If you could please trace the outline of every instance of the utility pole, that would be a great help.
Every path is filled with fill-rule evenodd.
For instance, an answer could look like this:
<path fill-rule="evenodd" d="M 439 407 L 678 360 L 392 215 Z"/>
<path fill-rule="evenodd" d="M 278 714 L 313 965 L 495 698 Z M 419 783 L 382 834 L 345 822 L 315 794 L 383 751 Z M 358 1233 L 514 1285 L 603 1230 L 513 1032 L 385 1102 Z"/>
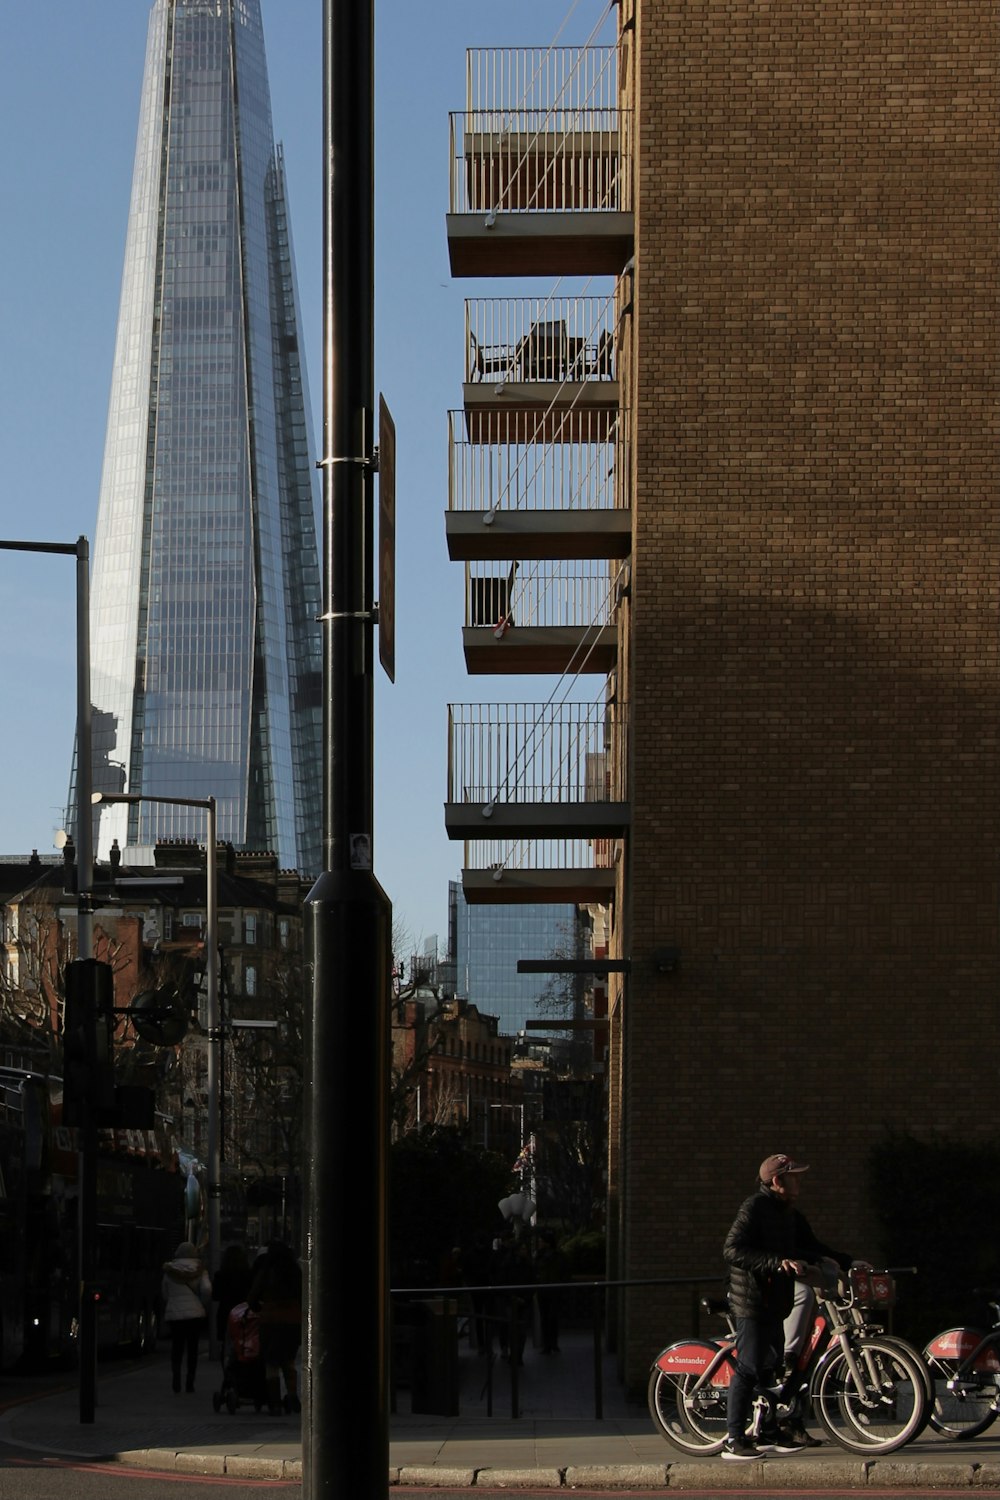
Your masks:
<path fill-rule="evenodd" d="M 323 567 L 324 739 L 323 818 L 324 870 L 306 900 L 306 925 L 312 972 L 306 1046 L 306 1152 L 307 1294 L 302 1482 L 306 1500 L 388 1495 L 388 1283 L 387 1260 L 388 1060 L 390 903 L 373 875 L 374 471 L 374 0 L 324 0 L 324 224 Z"/>

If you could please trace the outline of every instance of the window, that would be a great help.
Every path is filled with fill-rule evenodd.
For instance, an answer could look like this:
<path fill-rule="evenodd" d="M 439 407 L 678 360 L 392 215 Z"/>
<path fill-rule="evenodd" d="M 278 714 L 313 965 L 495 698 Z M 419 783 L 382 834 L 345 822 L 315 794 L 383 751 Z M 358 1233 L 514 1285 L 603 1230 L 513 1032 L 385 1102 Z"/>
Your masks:
<path fill-rule="evenodd" d="M 257 970 L 255 965 L 246 965 L 244 973 L 244 989 L 246 995 L 252 997 L 256 995 L 257 991 Z"/>
<path fill-rule="evenodd" d="M 289 945 L 290 929 L 289 918 L 280 918 L 278 924 L 279 944 L 282 949 L 287 949 Z"/>
<path fill-rule="evenodd" d="M 244 940 L 247 945 L 255 945 L 257 942 L 257 916 L 255 913 L 247 912 L 244 919 Z"/>

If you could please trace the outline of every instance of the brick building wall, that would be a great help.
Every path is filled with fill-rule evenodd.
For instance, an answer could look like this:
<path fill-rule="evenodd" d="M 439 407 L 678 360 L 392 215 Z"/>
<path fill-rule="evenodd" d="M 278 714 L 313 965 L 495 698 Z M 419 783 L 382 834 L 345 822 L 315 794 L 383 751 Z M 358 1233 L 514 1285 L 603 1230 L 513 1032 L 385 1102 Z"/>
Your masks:
<path fill-rule="evenodd" d="M 967 1083 L 997 1051 L 998 935 L 998 636 L 997 443 L 1000 124 L 993 0 L 727 0 L 638 0 L 628 91 L 638 99 L 635 310 L 630 361 L 635 450 L 631 713 L 633 829 L 621 944 L 633 959 L 623 1028 L 621 1206 L 621 1275 L 722 1274 L 721 1239 L 764 1154 L 787 1149 L 814 1163 L 802 1205 L 822 1237 L 877 1258 L 877 1234 L 865 1169 L 867 1147 L 884 1127 L 991 1133 L 991 1113 Z M 689 1326 L 689 1298 L 646 1293 L 624 1324 L 623 1363 L 630 1385 L 643 1385 L 651 1353 Z M 667 942 L 682 949 L 678 974 L 655 976 L 648 956 Z"/>

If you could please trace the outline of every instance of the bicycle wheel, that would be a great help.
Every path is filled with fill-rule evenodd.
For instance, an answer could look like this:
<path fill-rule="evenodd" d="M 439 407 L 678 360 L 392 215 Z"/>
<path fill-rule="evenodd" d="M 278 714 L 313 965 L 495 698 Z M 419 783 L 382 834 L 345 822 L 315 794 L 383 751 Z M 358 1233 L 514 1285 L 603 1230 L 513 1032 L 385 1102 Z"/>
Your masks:
<path fill-rule="evenodd" d="M 676 1447 L 689 1454 L 710 1454 L 720 1452 L 725 1440 L 729 1367 L 728 1361 L 721 1367 L 715 1380 L 696 1392 L 694 1387 L 717 1354 L 719 1345 L 697 1340 L 690 1340 L 661 1354 L 651 1370 L 647 1392 L 649 1410 L 654 1423 L 663 1436 Z M 670 1355 L 676 1351 L 684 1357 L 675 1361 L 676 1368 L 671 1368 Z M 664 1361 L 668 1368 L 662 1368 L 659 1361 Z"/>
<path fill-rule="evenodd" d="M 935 1393 L 933 1377 L 922 1353 L 906 1340 L 898 1336 L 880 1332 L 877 1336 L 880 1341 L 902 1350 L 919 1369 L 924 1387 L 925 1401 L 925 1409 L 920 1431 L 924 1430 L 930 1421 Z"/>
<path fill-rule="evenodd" d="M 986 1335 L 971 1329 L 953 1329 L 939 1335 L 925 1348 L 923 1356 L 931 1373 L 933 1392 L 929 1421 L 935 1431 L 953 1440 L 967 1440 L 979 1435 L 994 1423 L 997 1416 L 998 1387 L 996 1373 L 984 1368 L 976 1368 L 975 1351 Z"/>
<path fill-rule="evenodd" d="M 853 1452 L 893 1452 L 917 1435 L 924 1425 L 926 1410 L 925 1382 L 918 1362 L 900 1346 L 874 1338 L 862 1338 L 852 1344 L 857 1380 L 841 1348 L 835 1348 L 818 1366 L 811 1394 L 815 1413 L 831 1439 Z"/>

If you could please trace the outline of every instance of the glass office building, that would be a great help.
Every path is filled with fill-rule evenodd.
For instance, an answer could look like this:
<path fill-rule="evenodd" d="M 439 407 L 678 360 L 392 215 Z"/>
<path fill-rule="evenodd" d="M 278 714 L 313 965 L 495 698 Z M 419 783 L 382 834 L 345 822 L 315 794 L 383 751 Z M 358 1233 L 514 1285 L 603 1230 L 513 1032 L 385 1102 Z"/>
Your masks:
<path fill-rule="evenodd" d="M 321 593 L 316 530 L 317 498 L 281 154 L 274 145 L 259 0 L 155 0 L 150 20 L 91 588 L 94 789 L 217 801 L 219 837 L 243 848 L 276 851 L 282 865 L 316 873 L 321 866 Z M 160 838 L 205 838 L 203 812 L 150 804 L 101 808 L 96 850 L 105 858 L 113 839 L 134 858 Z"/>
<path fill-rule="evenodd" d="M 467 904 L 459 881 L 449 882 L 449 946 L 455 961 L 455 992 L 476 1005 L 480 1012 L 499 1017 L 499 1031 L 512 1036 L 523 1030 L 528 1019 L 544 1019 L 552 1010 L 538 1008 L 544 993 L 561 986 L 546 974 L 518 975 L 517 960 L 580 956 L 577 911 L 574 905 L 526 904 Z"/>

